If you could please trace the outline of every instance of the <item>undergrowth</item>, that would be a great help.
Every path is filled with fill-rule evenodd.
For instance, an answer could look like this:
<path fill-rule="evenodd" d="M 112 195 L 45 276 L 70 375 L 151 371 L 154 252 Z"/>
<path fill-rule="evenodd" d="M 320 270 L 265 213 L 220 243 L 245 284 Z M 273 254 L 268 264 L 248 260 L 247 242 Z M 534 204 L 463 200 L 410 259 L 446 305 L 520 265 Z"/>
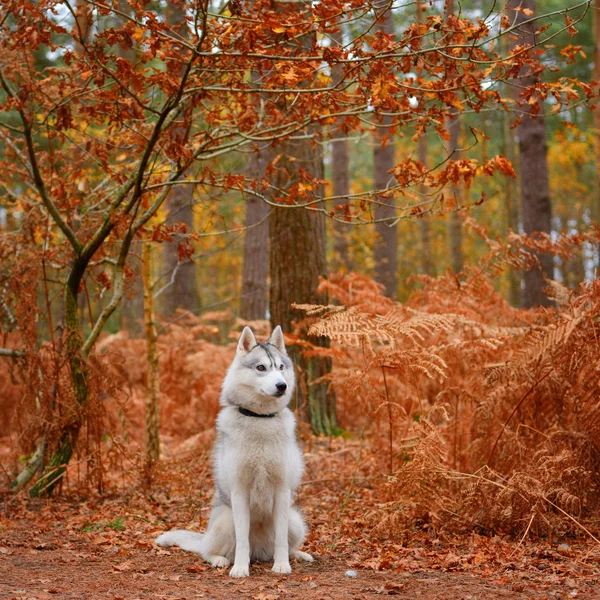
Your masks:
<path fill-rule="evenodd" d="M 305 352 L 329 355 L 334 365 L 327 379 L 335 392 L 338 416 L 345 436 L 361 442 L 358 455 L 332 453 L 332 460 L 345 463 L 347 472 L 339 477 L 349 496 L 360 477 L 381 491 L 382 504 L 365 508 L 365 519 L 375 536 L 401 536 L 409 525 L 426 523 L 437 532 L 445 529 L 547 535 L 583 533 L 592 537 L 600 525 L 600 281 L 594 280 L 573 291 L 549 281 L 549 292 L 556 300 L 553 308 L 524 310 L 510 306 L 494 288 L 494 278 L 505 268 L 529 268 L 536 263 L 535 252 L 549 251 L 566 260 L 585 243 L 598 243 L 597 228 L 587 234 L 557 239 L 512 236 L 507 245 L 485 237 L 491 251 L 477 268 L 466 268 L 464 273 L 418 278 L 419 287 L 404 304 L 385 298 L 379 285 L 359 274 L 334 274 L 320 284 L 332 302 L 326 306 L 302 306 L 310 323 L 310 334 L 328 337 L 332 342 L 330 349 L 305 347 Z M 92 360 L 92 397 L 75 456 L 65 478 L 66 487 L 142 485 L 146 361 L 144 341 L 120 333 L 103 337 Z M 158 342 L 161 398 L 161 433 L 167 458 L 193 452 L 207 464 L 213 438 L 221 383 L 234 352 L 237 335 L 245 323 L 226 312 L 196 316 L 183 313 L 161 328 Z M 0 362 L 0 380 L 5 383 L 0 412 L 5 437 L 0 447 L 6 487 L 42 436 L 54 444 L 52 434 L 77 408 L 64 371 L 48 345 L 42 346 L 31 361 Z M 309 456 L 319 444 L 301 422 L 299 431 Z M 310 458 L 307 471 L 313 486 L 320 485 L 319 466 Z M 268 322 L 251 323 L 259 339 L 268 337 Z M 54 385 L 32 385 L 54 379 Z M 158 464 L 156 481 L 162 481 Z"/>

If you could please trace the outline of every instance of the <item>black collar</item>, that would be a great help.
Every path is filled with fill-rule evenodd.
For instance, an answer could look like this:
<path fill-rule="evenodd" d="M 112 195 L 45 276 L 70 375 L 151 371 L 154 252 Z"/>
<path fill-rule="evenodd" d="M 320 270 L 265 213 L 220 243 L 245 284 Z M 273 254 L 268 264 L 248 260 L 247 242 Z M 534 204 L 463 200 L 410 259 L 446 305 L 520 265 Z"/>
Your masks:
<path fill-rule="evenodd" d="M 242 407 L 239 407 L 239 412 L 243 415 L 250 417 L 267 418 L 271 418 L 275 417 L 277 413 L 265 414 L 256 413 Z"/>

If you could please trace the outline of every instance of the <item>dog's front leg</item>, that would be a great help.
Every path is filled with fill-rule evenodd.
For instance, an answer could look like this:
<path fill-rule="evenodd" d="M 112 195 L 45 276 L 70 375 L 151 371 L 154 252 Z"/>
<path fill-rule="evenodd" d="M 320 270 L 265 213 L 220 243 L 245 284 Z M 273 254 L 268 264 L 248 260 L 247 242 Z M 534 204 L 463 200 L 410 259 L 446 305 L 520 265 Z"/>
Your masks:
<path fill-rule="evenodd" d="M 274 505 L 274 530 L 275 536 L 273 572 L 285 574 L 291 573 L 291 569 L 289 561 L 289 544 L 288 540 L 289 530 L 290 492 L 288 488 L 275 492 Z"/>
<path fill-rule="evenodd" d="M 230 572 L 230 577 L 249 577 L 250 545 L 249 541 L 250 527 L 250 514 L 249 497 L 248 493 L 240 490 L 233 490 L 231 497 L 232 509 L 234 521 L 235 535 L 236 543 L 234 564 Z"/>

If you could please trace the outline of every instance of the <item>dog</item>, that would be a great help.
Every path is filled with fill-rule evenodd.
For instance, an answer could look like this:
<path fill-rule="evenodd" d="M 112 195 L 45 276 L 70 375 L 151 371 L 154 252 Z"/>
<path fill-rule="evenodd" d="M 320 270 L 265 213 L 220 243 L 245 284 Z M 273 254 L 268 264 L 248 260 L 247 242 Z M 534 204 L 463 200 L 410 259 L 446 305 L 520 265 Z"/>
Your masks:
<path fill-rule="evenodd" d="M 294 367 L 287 353 L 281 326 L 276 326 L 266 343 L 258 343 L 251 329 L 245 326 L 239 339 L 235 357 L 225 377 L 220 398 L 221 409 L 216 422 L 217 438 L 213 454 L 215 483 L 215 496 L 206 532 L 202 534 L 186 530 L 172 530 L 159 536 L 155 543 L 167 547 L 175 545 L 185 550 L 198 553 L 214 567 L 227 567 L 233 562 L 230 577 L 249 577 L 249 561 L 273 562 L 272 572 L 291 574 L 290 557 L 310 562 L 314 557 L 299 550 L 306 534 L 306 525 L 300 513 L 293 505 L 293 496 L 300 483 L 303 472 L 303 457 L 295 438 L 295 417 L 288 407 L 295 385 Z"/>

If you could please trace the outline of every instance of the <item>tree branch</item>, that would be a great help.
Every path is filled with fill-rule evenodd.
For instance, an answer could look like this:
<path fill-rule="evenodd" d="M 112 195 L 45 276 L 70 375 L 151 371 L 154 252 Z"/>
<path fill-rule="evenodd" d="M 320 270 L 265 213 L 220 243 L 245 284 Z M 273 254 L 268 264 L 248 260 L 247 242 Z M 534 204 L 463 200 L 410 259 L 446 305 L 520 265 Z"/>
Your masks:
<path fill-rule="evenodd" d="M 44 205 L 57 225 L 71 244 L 77 255 L 81 252 L 82 245 L 74 232 L 62 217 L 59 211 L 48 195 L 38 165 L 35 150 L 33 143 L 32 128 L 23 110 L 19 107 L 18 111 L 22 121 L 24 129 L 23 133 L 27 147 L 29 160 L 35 185 Z M 4 77 L 2 70 L 0 70 L 0 84 L 5 91 L 11 98 L 15 98 L 15 94 L 8 84 Z"/>

